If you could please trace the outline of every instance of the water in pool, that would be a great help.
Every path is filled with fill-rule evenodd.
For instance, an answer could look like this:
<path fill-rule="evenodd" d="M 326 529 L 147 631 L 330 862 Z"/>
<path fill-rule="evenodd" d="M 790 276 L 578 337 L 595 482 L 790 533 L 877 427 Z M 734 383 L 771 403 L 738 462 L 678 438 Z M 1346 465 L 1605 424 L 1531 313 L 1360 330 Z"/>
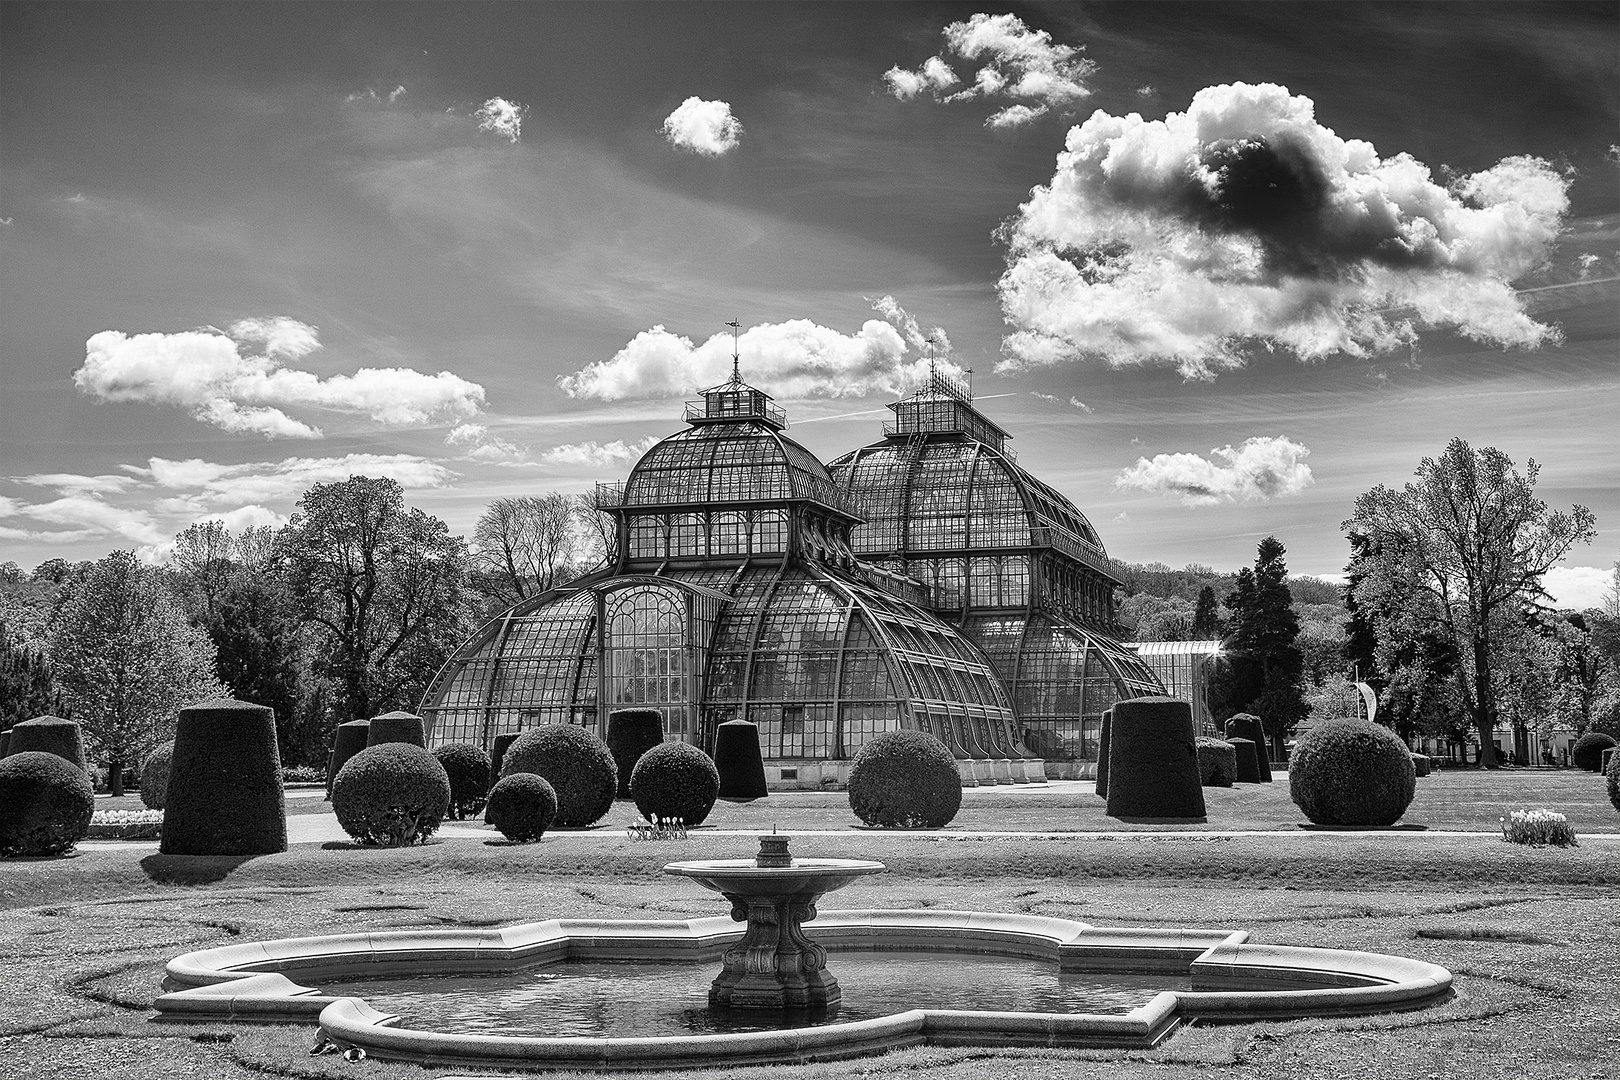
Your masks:
<path fill-rule="evenodd" d="M 1191 990 L 1191 981 L 1183 977 L 1060 973 L 1052 963 L 1020 958 L 892 952 L 829 952 L 829 966 L 841 985 L 843 1001 L 832 1010 L 769 1012 L 710 1009 L 706 997 L 719 962 L 568 962 L 502 974 L 401 977 L 325 984 L 324 993 L 361 997 L 379 1011 L 399 1014 L 403 1027 L 441 1031 L 555 1037 L 626 1037 L 752 1031 L 813 1026 L 879 1017 L 919 1007 L 1002 1011 L 1124 1013 L 1143 1005 L 1161 990 Z"/>

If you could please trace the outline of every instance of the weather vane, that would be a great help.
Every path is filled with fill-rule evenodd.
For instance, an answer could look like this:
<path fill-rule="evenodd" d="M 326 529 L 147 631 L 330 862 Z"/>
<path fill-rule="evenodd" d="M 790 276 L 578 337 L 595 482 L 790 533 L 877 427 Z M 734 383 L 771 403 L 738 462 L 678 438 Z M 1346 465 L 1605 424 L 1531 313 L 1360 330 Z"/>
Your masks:
<path fill-rule="evenodd" d="M 740 322 L 732 319 L 725 324 L 733 329 L 734 346 L 733 355 L 733 370 L 732 381 L 740 382 L 739 364 L 740 358 L 738 344 L 738 337 L 740 330 Z"/>

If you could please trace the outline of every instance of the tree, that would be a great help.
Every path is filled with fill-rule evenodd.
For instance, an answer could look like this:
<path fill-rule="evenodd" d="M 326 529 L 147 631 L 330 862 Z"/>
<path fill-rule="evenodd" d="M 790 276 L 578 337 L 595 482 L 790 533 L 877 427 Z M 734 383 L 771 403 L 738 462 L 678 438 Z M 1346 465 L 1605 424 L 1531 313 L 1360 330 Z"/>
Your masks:
<path fill-rule="evenodd" d="M 65 711 L 65 706 L 60 706 L 47 660 L 42 653 L 29 647 L 12 634 L 4 622 L 0 620 L 0 730 L 6 730 L 18 722 L 56 711 Z"/>
<path fill-rule="evenodd" d="M 575 518 L 580 524 L 584 542 L 582 563 L 588 570 L 616 565 L 618 558 L 617 525 L 613 517 L 599 508 L 597 492 L 589 492 L 573 496 L 573 509 Z"/>
<path fill-rule="evenodd" d="M 477 521 L 473 534 L 472 563 L 474 586 L 502 609 L 561 584 L 571 576 L 577 542 L 574 501 L 562 494 L 550 493 L 546 495 L 496 499 Z"/>
<path fill-rule="evenodd" d="M 220 593 L 204 625 L 217 650 L 217 674 L 237 699 L 269 707 L 274 711 L 281 759 L 286 764 L 318 762 L 321 736 L 319 715 L 311 716 L 303 672 L 307 666 L 302 655 L 299 622 L 293 600 L 280 579 L 235 570 Z"/>
<path fill-rule="evenodd" d="M 298 617 L 317 632 L 316 673 L 326 680 L 336 719 L 364 719 L 393 708 L 415 708 L 435 673 L 466 635 L 471 612 L 465 544 L 449 533 L 443 521 L 404 505 L 402 489 L 394 480 L 355 476 L 346 481 L 315 485 L 300 499 L 301 510 L 277 538 L 277 559 L 285 569 Z"/>
<path fill-rule="evenodd" d="M 1357 498 L 1353 517 L 1342 526 L 1368 538 L 1364 575 L 1353 589 L 1356 603 L 1394 615 L 1383 620 L 1379 633 L 1428 634 L 1448 639 L 1459 654 L 1462 696 L 1481 746 L 1481 765 L 1497 766 L 1493 738 L 1498 716 L 1492 674 L 1500 665 L 1502 647 L 1523 609 L 1545 598 L 1541 577 L 1577 543 L 1591 542 L 1596 524 L 1591 511 L 1577 504 L 1568 512 L 1553 512 L 1533 494 L 1539 466 L 1531 459 L 1521 475 L 1507 456 L 1491 446 L 1477 452 L 1463 440 L 1455 437 L 1438 460 L 1425 457 L 1416 472 L 1416 481 L 1395 492 L 1381 485 Z"/>
<path fill-rule="evenodd" d="M 50 660 L 60 691 L 95 752 L 107 763 L 112 794 L 122 795 L 122 769 L 167 736 L 176 709 L 202 699 L 224 694 L 214 674 L 214 646 L 205 633 L 191 625 L 151 570 L 140 565 L 131 552 L 117 550 L 93 565 L 84 580 L 72 586 L 50 634 Z"/>
<path fill-rule="evenodd" d="M 1205 585 L 1199 593 L 1194 614 L 1192 629 L 1193 638 L 1197 640 L 1217 640 L 1221 632 L 1218 602 L 1213 586 Z"/>
<path fill-rule="evenodd" d="M 1281 747 L 1297 725 L 1310 711 L 1302 686 L 1303 660 L 1297 642 L 1299 626 L 1288 584 L 1284 545 L 1273 536 L 1260 542 L 1254 567 L 1240 570 L 1234 591 L 1224 600 L 1233 617 L 1227 638 L 1226 660 L 1218 670 L 1211 692 L 1213 712 L 1219 720 L 1241 711 L 1250 711 L 1261 717 L 1273 746 Z"/>
<path fill-rule="evenodd" d="M 188 605 L 197 618 L 205 621 L 212 618 L 218 596 L 226 588 L 234 568 L 235 544 L 227 527 L 217 519 L 193 523 L 177 535 L 167 561 L 168 565 L 191 594 Z"/>
<path fill-rule="evenodd" d="M 1180 641 L 1193 639 L 1193 605 L 1186 600 L 1177 598 L 1161 598 L 1142 593 L 1125 598 L 1119 613 L 1121 621 L 1134 629 L 1134 638 L 1138 641 Z"/>

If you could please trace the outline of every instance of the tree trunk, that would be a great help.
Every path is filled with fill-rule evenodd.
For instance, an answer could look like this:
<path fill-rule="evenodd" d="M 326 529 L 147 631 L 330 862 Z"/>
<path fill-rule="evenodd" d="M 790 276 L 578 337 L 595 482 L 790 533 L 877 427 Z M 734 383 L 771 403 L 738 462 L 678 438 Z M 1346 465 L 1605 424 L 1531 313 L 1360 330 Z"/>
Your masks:
<path fill-rule="evenodd" d="M 110 795 L 115 798 L 121 797 L 124 793 L 123 776 L 123 763 L 121 758 L 115 757 L 108 760 L 108 785 Z"/>
<path fill-rule="evenodd" d="M 1475 698 L 1472 704 L 1475 728 L 1480 742 L 1478 765 L 1491 770 L 1500 767 L 1494 744 L 1494 720 L 1491 705 L 1491 676 L 1488 649 L 1485 642 L 1477 635 L 1473 648 L 1475 675 Z"/>

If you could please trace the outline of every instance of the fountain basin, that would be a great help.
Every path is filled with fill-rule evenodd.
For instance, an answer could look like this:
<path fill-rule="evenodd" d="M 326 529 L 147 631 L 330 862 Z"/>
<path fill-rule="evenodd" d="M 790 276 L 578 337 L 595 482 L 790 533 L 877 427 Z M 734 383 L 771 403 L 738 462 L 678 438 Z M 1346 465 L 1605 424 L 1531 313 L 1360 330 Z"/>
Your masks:
<path fill-rule="evenodd" d="M 235 944 L 176 957 L 168 966 L 168 984 L 178 988 L 157 1000 L 157 1021 L 318 1022 L 327 1039 L 384 1058 L 454 1066 L 597 1069 L 699 1067 L 834 1059 L 922 1044 L 1146 1049 L 1158 1044 L 1183 1022 L 1273 1020 L 1395 1011 L 1425 1007 L 1450 997 L 1451 975 L 1442 967 L 1402 957 L 1340 950 L 1248 944 L 1244 931 L 1111 928 L 1036 916 L 927 910 L 825 912 L 805 933 L 821 946 L 1019 956 L 1043 959 L 1066 971 L 1172 973 L 1191 978 L 1193 991 L 1164 991 L 1128 1014 L 1016 1013 L 919 1007 L 878 1019 L 776 1031 L 649 1038 L 553 1038 L 414 1030 L 357 998 L 326 995 L 297 981 L 371 978 L 393 973 L 505 971 L 569 959 L 715 959 L 744 935 L 725 917 L 682 921 L 555 920 L 494 930 L 383 932 Z"/>

